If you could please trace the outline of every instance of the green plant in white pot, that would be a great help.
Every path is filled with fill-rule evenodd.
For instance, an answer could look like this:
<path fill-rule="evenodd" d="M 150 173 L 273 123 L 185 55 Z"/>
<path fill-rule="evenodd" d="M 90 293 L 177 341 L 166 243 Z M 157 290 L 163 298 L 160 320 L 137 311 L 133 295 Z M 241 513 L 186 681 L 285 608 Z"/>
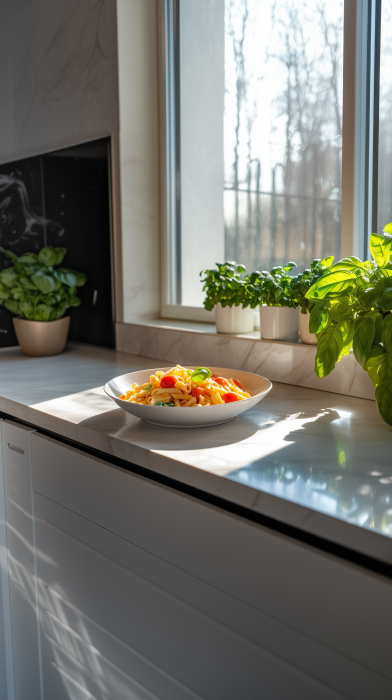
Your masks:
<path fill-rule="evenodd" d="M 290 286 L 290 294 L 301 308 L 300 319 L 300 333 L 301 341 L 306 344 L 317 344 L 317 338 L 315 334 L 309 332 L 309 328 L 310 314 L 315 303 L 306 297 L 307 292 L 333 263 L 334 257 L 328 256 L 321 260 L 316 258 L 310 265 L 310 268 L 301 273 L 293 277 Z"/>
<path fill-rule="evenodd" d="M 232 261 L 221 263 L 216 263 L 216 269 L 204 270 L 200 273 L 203 284 L 203 291 L 207 292 L 203 307 L 210 311 L 215 308 L 215 319 L 218 332 L 230 334 L 250 332 L 254 330 L 254 309 L 257 304 L 254 287 L 250 282 L 248 275 L 244 280 L 241 276 L 246 272 L 245 266 Z"/>
<path fill-rule="evenodd" d="M 288 262 L 284 267 L 276 266 L 269 272 L 265 271 L 253 273 L 250 277 L 253 284 L 259 288 L 258 296 L 260 305 L 260 325 L 261 335 L 263 339 L 286 340 L 293 340 L 299 338 L 299 321 L 298 302 L 291 292 L 291 287 L 293 276 L 288 273 L 297 265 L 293 262 Z"/>
<path fill-rule="evenodd" d="M 29 252 L 19 256 L 0 247 L 0 251 L 13 263 L 0 272 L 0 303 L 8 310 L 16 315 L 13 322 L 18 341 L 25 354 L 33 356 L 53 355 L 62 351 L 67 339 L 70 319 L 65 314 L 68 308 L 80 306 L 81 301 L 77 294 L 77 288 L 83 286 L 87 280 L 87 276 L 83 273 L 60 267 L 66 253 L 66 249 L 46 246 L 37 254 Z"/>

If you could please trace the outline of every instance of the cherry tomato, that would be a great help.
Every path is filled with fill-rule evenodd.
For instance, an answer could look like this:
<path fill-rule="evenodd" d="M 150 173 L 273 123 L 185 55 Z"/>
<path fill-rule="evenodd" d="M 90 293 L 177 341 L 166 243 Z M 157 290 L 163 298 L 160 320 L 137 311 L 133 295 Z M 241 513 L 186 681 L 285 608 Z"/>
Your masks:
<path fill-rule="evenodd" d="M 196 397 L 197 398 L 205 394 L 202 388 L 197 387 L 193 387 L 192 390 L 192 396 Z"/>
<path fill-rule="evenodd" d="M 226 382 L 226 380 L 224 378 L 220 377 L 216 377 L 215 381 L 220 385 L 222 386 L 222 385 L 224 386 Z"/>
<path fill-rule="evenodd" d="M 176 377 L 172 376 L 168 375 L 170 376 L 164 376 L 161 381 L 160 384 L 161 388 L 173 388 L 177 382 L 178 381 Z"/>
<path fill-rule="evenodd" d="M 233 379 L 233 383 L 236 384 L 237 387 L 241 390 L 243 390 L 243 387 L 240 381 L 236 379 Z"/>
<path fill-rule="evenodd" d="M 230 392 L 221 396 L 222 400 L 226 403 L 234 402 L 240 400 L 237 394 Z"/>
<path fill-rule="evenodd" d="M 216 373 L 212 373 L 212 378 L 216 379 L 218 375 Z"/>

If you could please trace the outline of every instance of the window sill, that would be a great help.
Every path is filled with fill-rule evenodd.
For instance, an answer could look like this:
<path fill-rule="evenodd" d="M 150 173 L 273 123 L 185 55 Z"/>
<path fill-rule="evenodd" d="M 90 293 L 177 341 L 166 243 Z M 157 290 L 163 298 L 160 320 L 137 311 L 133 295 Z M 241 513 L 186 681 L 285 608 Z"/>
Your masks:
<path fill-rule="evenodd" d="M 165 319 L 164 318 L 143 320 L 136 318 L 129 321 L 132 325 L 156 328 L 172 329 L 194 333 L 201 333 L 210 335 L 214 335 L 220 338 L 226 338 L 233 339 L 237 338 L 257 340 L 261 342 L 266 343 L 293 345 L 303 345 L 308 348 L 313 346 L 304 345 L 300 339 L 291 341 L 269 340 L 265 340 L 260 337 L 260 329 L 256 329 L 250 333 L 238 334 L 223 334 L 217 332 L 215 324 L 189 320 Z"/>

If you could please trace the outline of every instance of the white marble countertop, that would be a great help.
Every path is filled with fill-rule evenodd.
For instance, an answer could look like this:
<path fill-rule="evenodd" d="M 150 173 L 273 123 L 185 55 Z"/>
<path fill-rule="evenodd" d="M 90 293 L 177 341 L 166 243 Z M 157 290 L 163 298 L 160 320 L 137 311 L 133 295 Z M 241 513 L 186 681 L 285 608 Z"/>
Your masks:
<path fill-rule="evenodd" d="M 87 446 L 128 461 L 246 508 L 385 562 L 392 564 L 392 431 L 379 417 L 375 402 L 275 382 L 269 395 L 254 408 L 226 425 L 194 430 L 171 430 L 148 425 L 117 408 L 103 392 L 102 386 L 110 378 L 129 371 L 163 365 L 167 363 L 90 346 L 70 344 L 62 355 L 48 358 L 26 358 L 18 347 L 0 351 L 0 411 Z"/>

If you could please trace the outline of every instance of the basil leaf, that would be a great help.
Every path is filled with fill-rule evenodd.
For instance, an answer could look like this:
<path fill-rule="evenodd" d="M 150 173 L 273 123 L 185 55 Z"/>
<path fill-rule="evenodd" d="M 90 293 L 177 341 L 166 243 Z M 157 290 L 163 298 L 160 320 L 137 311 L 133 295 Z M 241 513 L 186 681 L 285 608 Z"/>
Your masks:
<path fill-rule="evenodd" d="M 4 302 L 4 307 L 11 312 L 19 315 L 20 311 L 20 303 L 16 301 L 10 299 L 5 301 Z"/>
<path fill-rule="evenodd" d="M 46 273 L 44 269 L 40 271 L 38 271 L 32 275 L 31 280 L 35 286 L 38 290 L 45 294 L 52 292 L 55 288 L 55 281 L 51 275 Z"/>
<path fill-rule="evenodd" d="M 390 234 L 392 234 L 392 222 L 388 224 L 384 227 L 384 232 Z"/>
<path fill-rule="evenodd" d="M 55 252 L 51 246 L 44 246 L 40 251 L 38 255 L 38 262 L 46 266 L 52 266 L 56 264 L 56 257 L 57 257 Z"/>
<path fill-rule="evenodd" d="M 59 304 L 56 311 L 55 319 L 59 319 L 63 317 L 65 313 L 68 308 L 68 303 L 65 301 Z"/>
<path fill-rule="evenodd" d="M 338 358 L 338 361 L 344 356 L 348 354 L 351 348 L 353 340 L 354 330 L 354 324 L 352 320 L 345 320 L 338 323 L 337 327 L 342 337 L 343 342 L 343 346 Z"/>
<path fill-rule="evenodd" d="M 76 275 L 72 272 L 66 269 L 60 268 L 54 272 L 54 277 L 63 284 L 68 285 L 66 286 L 72 287 L 76 286 Z"/>
<path fill-rule="evenodd" d="M 375 233 L 371 234 L 369 244 L 370 250 L 375 261 L 380 267 L 384 267 L 389 262 L 390 258 L 390 254 L 392 242 L 392 238 L 383 236 Z"/>
<path fill-rule="evenodd" d="M 378 301 L 378 306 L 379 304 L 380 308 L 386 311 L 391 311 L 392 309 L 392 281 L 390 281 L 389 284 L 390 285 L 385 288 L 381 297 Z"/>
<path fill-rule="evenodd" d="M 17 283 L 17 276 L 15 272 L 14 268 L 10 267 L 12 268 L 7 268 L 1 271 L 0 274 L 0 282 L 7 287 L 11 288 L 18 284 Z"/>
<path fill-rule="evenodd" d="M 58 265 L 61 264 L 67 252 L 67 249 L 62 247 L 56 247 L 55 246 L 54 251 L 56 255 L 56 260 L 54 264 L 54 265 Z"/>
<path fill-rule="evenodd" d="M 327 325 L 329 321 L 329 315 L 328 311 L 325 307 L 320 304 L 316 304 L 313 308 L 310 313 L 309 326 L 309 332 L 315 334 L 321 332 Z"/>
<path fill-rule="evenodd" d="M 376 388 L 375 395 L 377 406 L 380 414 L 382 418 L 388 425 L 392 425 L 392 380 L 390 379 L 380 383 Z"/>
<path fill-rule="evenodd" d="M 324 258 L 320 261 L 320 265 L 326 268 L 330 267 L 332 265 L 334 258 L 334 256 L 329 256 Z"/>
<path fill-rule="evenodd" d="M 341 295 L 342 292 L 347 290 L 355 285 L 356 276 L 353 271 L 343 270 L 334 271 L 333 266 L 323 275 L 319 278 L 306 294 L 306 298 L 316 301 L 322 299 L 335 297 Z"/>
<path fill-rule="evenodd" d="M 384 318 L 384 329 L 381 336 L 381 340 L 387 352 L 390 352 L 392 349 L 392 314 L 390 314 Z"/>
<path fill-rule="evenodd" d="M 65 270 L 64 272 L 68 273 L 69 276 L 72 275 L 75 277 L 76 281 L 74 285 L 69 285 L 72 286 L 80 287 L 85 285 L 88 279 L 86 274 L 72 270 Z"/>
<path fill-rule="evenodd" d="M 379 300 L 382 296 L 379 288 L 375 286 L 370 286 L 372 287 L 368 287 L 361 292 L 361 297 L 363 304 L 366 308 L 370 308 L 376 305 Z"/>
<path fill-rule="evenodd" d="M 18 281 L 21 286 L 27 289 L 36 291 L 36 288 L 27 277 L 19 277 L 19 279 Z"/>
<path fill-rule="evenodd" d="M 375 334 L 375 323 L 373 317 L 365 317 L 355 330 L 353 340 L 353 350 L 355 357 L 359 364 L 363 367 L 369 357 Z"/>
<path fill-rule="evenodd" d="M 376 345 L 381 342 L 382 342 L 382 334 L 385 328 L 385 325 L 383 317 L 379 312 L 372 312 L 371 317 L 374 319 L 375 323 L 375 336 L 373 342 L 374 345 Z"/>
<path fill-rule="evenodd" d="M 47 304 L 38 304 L 37 307 L 38 314 L 41 320 L 44 321 L 49 321 L 54 320 L 56 312 L 56 311 L 55 307 Z"/>
<path fill-rule="evenodd" d="M 376 345 L 372 345 L 372 347 L 368 358 L 363 368 L 367 371 L 369 367 L 373 365 L 378 363 L 379 359 L 386 355 L 385 351 L 383 349 Z"/>
<path fill-rule="evenodd" d="M 324 330 L 318 338 L 317 351 L 315 363 L 315 371 L 318 377 L 322 378 L 328 375 L 332 370 L 334 368 L 337 361 L 343 348 L 343 338 L 339 329 L 337 326 L 331 325 Z"/>
<path fill-rule="evenodd" d="M 358 258 L 354 256 L 350 256 L 345 258 L 344 258 L 331 266 L 330 271 L 346 270 L 350 271 L 359 270 L 366 270 L 364 263 Z"/>
<path fill-rule="evenodd" d="M 351 317 L 352 313 L 350 303 L 348 298 L 344 297 L 342 300 L 332 303 L 330 313 L 332 320 L 338 323 L 346 318 Z"/>
<path fill-rule="evenodd" d="M 145 388 L 145 391 L 148 391 L 152 389 L 152 384 L 151 384 Z"/>
<path fill-rule="evenodd" d="M 17 258 L 17 260 L 18 264 L 27 265 L 33 265 L 37 263 L 38 261 L 38 257 L 36 254 L 32 253 L 27 253 Z"/>
<path fill-rule="evenodd" d="M 194 383 L 198 383 L 212 376 L 212 373 L 208 368 L 204 367 L 198 367 L 191 375 L 191 379 Z"/>
<path fill-rule="evenodd" d="M 372 382 L 375 387 L 382 381 L 387 379 L 388 365 L 387 355 L 381 351 L 381 355 L 375 357 L 369 358 L 365 364 L 364 368 L 367 372 Z"/>

